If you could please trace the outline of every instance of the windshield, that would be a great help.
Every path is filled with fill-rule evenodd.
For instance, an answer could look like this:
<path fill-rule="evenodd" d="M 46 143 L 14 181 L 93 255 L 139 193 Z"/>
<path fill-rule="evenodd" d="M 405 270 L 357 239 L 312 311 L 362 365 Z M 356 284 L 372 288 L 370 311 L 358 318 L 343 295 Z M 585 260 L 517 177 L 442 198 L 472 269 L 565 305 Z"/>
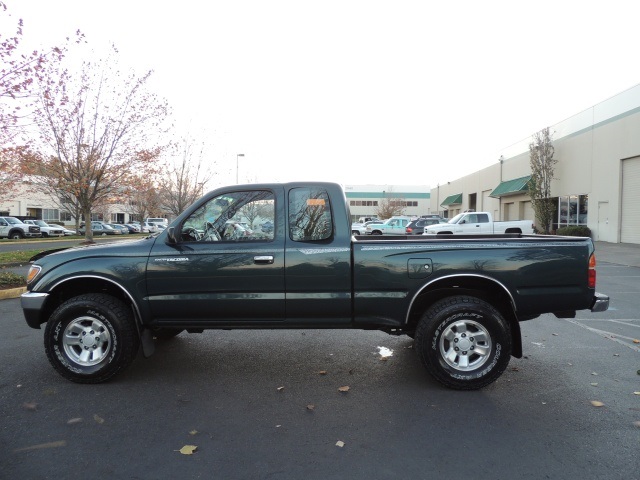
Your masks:
<path fill-rule="evenodd" d="M 23 223 L 19 220 L 13 217 L 5 217 L 7 222 L 10 224 L 20 224 Z"/>
<path fill-rule="evenodd" d="M 37 220 L 35 221 L 37 225 L 45 227 L 48 227 L 48 224 L 42 220 Z"/>
<path fill-rule="evenodd" d="M 457 224 L 464 215 L 464 213 L 460 213 L 452 218 L 452 219 L 447 222 L 450 224 Z"/>

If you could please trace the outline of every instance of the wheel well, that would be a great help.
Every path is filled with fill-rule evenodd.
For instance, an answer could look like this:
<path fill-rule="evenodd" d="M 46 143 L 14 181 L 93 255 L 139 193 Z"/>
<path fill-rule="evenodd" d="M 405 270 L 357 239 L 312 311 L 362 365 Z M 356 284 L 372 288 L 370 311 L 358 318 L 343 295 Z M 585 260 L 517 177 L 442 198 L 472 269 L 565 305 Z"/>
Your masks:
<path fill-rule="evenodd" d="M 432 304 L 443 298 L 456 295 L 469 295 L 482 299 L 497 309 L 510 325 L 512 340 L 512 355 L 517 358 L 522 357 L 522 350 L 520 328 L 511 297 L 503 287 L 488 279 L 481 277 L 450 277 L 439 281 L 420 292 L 413 302 L 408 318 L 407 325 L 409 331 L 415 330 L 417 324 L 424 313 Z"/>
<path fill-rule="evenodd" d="M 87 278 L 83 277 L 70 280 L 58 285 L 50 292 L 47 300 L 41 313 L 41 322 L 45 323 L 57 307 L 69 299 L 83 294 L 92 293 L 102 293 L 110 295 L 120 300 L 127 305 L 132 305 L 132 300 L 126 295 L 124 291 L 115 284 L 109 281 L 98 278 Z M 138 316 L 134 309 L 134 316 Z"/>
<path fill-rule="evenodd" d="M 505 233 L 512 233 L 521 234 L 522 232 L 520 228 L 509 228 L 505 230 Z"/>
<path fill-rule="evenodd" d="M 438 232 L 437 235 L 450 235 L 454 233 L 450 231 L 440 231 L 442 232 Z"/>

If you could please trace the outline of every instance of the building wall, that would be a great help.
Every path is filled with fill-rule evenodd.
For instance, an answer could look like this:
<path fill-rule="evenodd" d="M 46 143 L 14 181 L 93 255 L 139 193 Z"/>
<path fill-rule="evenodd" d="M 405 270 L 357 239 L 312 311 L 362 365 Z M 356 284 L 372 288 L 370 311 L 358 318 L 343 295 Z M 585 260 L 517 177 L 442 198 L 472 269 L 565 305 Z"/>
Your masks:
<path fill-rule="evenodd" d="M 556 197 L 578 196 L 588 202 L 587 225 L 591 231 L 593 239 L 620 243 L 622 226 L 621 221 L 625 206 L 622 202 L 622 161 L 640 156 L 640 84 L 551 127 L 556 158 L 555 177 L 551 187 L 551 196 Z M 471 174 L 432 189 L 433 208 L 443 210 L 440 204 L 447 196 L 462 193 L 463 204 L 449 207 L 449 214 L 470 208 L 469 200 L 475 193 L 477 200 L 477 210 L 491 211 L 499 219 L 533 219 L 529 196 L 522 194 L 493 199 L 487 195 L 502 182 L 530 175 L 528 144 L 532 141 L 532 137 L 516 143 L 503 151 L 502 161 Z M 640 189 L 636 179 L 629 179 L 625 185 L 626 191 Z M 636 215 L 626 215 L 627 221 L 640 222 Z M 627 212 L 631 211 L 632 205 L 627 205 Z M 635 235 L 627 235 L 632 240 Z"/>

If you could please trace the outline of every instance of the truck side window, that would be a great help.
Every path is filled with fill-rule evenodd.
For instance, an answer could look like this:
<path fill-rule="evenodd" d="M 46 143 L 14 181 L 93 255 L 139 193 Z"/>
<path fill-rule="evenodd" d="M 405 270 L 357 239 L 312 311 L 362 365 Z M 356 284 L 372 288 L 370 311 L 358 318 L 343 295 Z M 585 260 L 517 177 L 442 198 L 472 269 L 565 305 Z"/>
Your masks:
<path fill-rule="evenodd" d="M 275 202 L 273 193 L 269 191 L 258 190 L 226 193 L 210 200 L 190 215 L 181 227 L 181 237 L 183 242 L 250 241 L 269 241 L 274 239 L 274 228 Z"/>
<path fill-rule="evenodd" d="M 489 221 L 488 215 L 480 213 L 479 215 L 478 213 L 478 223 L 488 223 Z"/>
<path fill-rule="evenodd" d="M 316 241 L 329 239 L 333 234 L 333 229 L 331 211 L 328 193 L 324 189 L 314 188 L 295 188 L 290 191 L 289 196 L 289 234 L 292 241 Z"/>

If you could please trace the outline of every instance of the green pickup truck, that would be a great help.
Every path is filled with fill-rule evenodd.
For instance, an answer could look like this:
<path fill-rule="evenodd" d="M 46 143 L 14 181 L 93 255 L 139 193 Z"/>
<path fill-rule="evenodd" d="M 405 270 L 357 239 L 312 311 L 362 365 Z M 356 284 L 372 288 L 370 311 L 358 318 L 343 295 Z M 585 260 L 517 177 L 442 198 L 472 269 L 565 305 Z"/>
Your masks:
<path fill-rule="evenodd" d="M 162 232 L 140 240 L 71 248 L 35 258 L 29 273 L 27 291 L 20 300 L 28 326 L 38 329 L 45 323 L 45 350 L 51 364 L 64 377 L 78 383 L 102 383 L 132 363 L 141 345 L 145 357 L 152 355 L 156 338 L 171 338 L 183 332 L 198 333 L 206 329 L 352 329 L 375 330 L 414 338 L 417 354 L 429 373 L 446 386 L 457 389 L 478 389 L 496 380 L 507 367 L 510 357 L 523 355 L 519 322 L 550 312 L 561 318 L 574 317 L 577 310 L 605 311 L 610 298 L 595 292 L 596 280 L 594 246 L 589 238 L 508 234 L 502 235 L 377 237 L 352 235 L 349 211 L 344 192 L 337 183 L 302 183 L 237 185 L 214 190 L 188 208 Z"/>

